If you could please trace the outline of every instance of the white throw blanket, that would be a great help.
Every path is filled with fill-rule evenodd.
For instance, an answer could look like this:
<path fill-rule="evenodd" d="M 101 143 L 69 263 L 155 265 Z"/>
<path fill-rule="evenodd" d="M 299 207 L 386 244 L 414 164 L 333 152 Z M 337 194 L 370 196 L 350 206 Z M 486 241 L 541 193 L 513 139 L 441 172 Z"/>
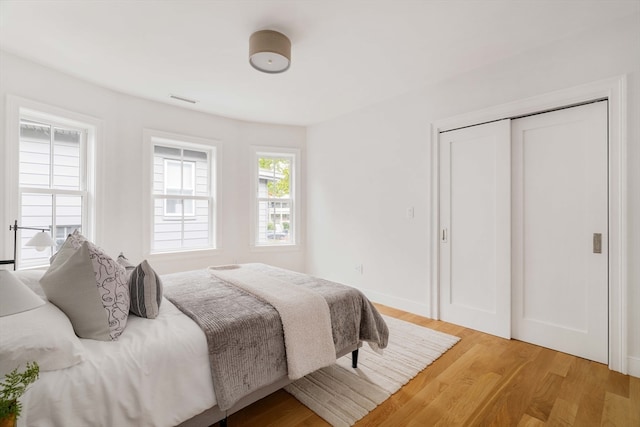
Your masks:
<path fill-rule="evenodd" d="M 278 311 L 283 327 L 289 378 L 293 380 L 300 378 L 323 367 L 333 364 L 336 359 L 336 351 L 333 341 L 329 306 L 323 296 L 311 290 L 271 277 L 256 273 L 239 265 L 210 267 L 212 274 L 248 292 L 270 304 Z"/>

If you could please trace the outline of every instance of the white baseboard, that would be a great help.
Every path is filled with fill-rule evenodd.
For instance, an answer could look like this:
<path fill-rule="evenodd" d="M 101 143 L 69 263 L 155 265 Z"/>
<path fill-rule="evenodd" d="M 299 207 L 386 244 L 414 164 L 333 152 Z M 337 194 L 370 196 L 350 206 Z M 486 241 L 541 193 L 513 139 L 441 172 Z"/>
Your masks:
<path fill-rule="evenodd" d="M 402 298 L 395 297 L 387 294 L 362 288 L 358 288 L 367 298 L 374 302 L 422 316 L 427 317 L 431 317 L 429 305 Z"/>
<path fill-rule="evenodd" d="M 636 357 L 628 356 L 628 374 L 635 377 L 640 378 L 640 357 Z"/>

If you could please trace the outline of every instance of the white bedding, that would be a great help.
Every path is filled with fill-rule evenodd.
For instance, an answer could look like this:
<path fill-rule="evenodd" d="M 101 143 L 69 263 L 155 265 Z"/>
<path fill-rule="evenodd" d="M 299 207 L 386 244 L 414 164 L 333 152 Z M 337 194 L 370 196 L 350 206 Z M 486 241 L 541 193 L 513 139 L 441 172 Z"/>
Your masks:
<path fill-rule="evenodd" d="M 124 331 L 117 341 L 110 342 L 80 339 L 85 349 L 85 361 L 66 369 L 41 373 L 40 377 L 22 398 L 24 409 L 17 426 L 103 426 L 107 427 L 146 426 L 160 427 L 177 425 L 211 407 L 216 403 L 212 385 L 205 334 L 195 323 L 175 307 L 170 301 L 163 299 L 158 317 L 154 319 L 144 319 L 131 314 Z"/>

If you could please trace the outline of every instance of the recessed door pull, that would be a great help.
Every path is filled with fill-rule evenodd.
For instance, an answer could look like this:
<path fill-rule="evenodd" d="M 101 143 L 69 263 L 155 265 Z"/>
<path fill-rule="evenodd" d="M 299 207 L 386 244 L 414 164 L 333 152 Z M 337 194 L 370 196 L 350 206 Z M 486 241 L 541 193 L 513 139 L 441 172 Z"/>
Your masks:
<path fill-rule="evenodd" d="M 600 233 L 594 233 L 593 236 L 593 253 L 599 254 L 602 253 L 602 234 Z"/>

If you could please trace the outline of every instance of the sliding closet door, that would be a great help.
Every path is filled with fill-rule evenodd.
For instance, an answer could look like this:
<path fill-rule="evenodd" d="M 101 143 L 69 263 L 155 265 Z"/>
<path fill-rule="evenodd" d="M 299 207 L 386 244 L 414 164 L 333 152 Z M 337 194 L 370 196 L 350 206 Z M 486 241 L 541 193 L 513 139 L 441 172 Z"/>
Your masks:
<path fill-rule="evenodd" d="M 607 102 L 598 102 L 514 120 L 512 124 L 513 152 L 513 336 L 518 339 L 604 363 L 608 361 L 608 295 Z"/>
<path fill-rule="evenodd" d="M 510 277 L 511 211 L 510 182 L 511 178 L 510 161 L 510 120 L 496 122 L 443 133 L 440 136 L 440 282 L 441 286 L 440 311 L 443 320 L 506 338 L 510 337 Z"/>

